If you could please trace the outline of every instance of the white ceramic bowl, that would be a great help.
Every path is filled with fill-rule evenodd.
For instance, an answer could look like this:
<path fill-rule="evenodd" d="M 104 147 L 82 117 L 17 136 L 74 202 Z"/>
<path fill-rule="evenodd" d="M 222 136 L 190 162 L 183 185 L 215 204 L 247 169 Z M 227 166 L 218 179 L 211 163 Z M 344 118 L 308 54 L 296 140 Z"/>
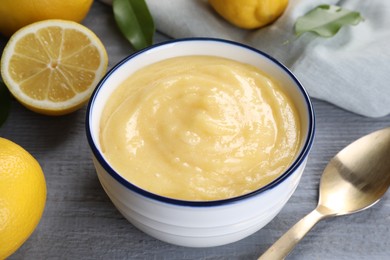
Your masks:
<path fill-rule="evenodd" d="M 176 40 L 155 45 L 134 54 L 126 58 L 108 72 L 99 84 L 91 97 L 87 112 L 86 127 L 88 141 L 93 153 L 93 160 L 101 184 L 113 203 L 123 215 L 135 226 L 146 233 L 156 238 L 173 244 L 192 247 L 207 247 L 221 245 L 233 242 L 249 236 L 260 229 L 272 220 L 280 211 L 295 190 L 301 177 L 314 136 L 314 114 L 310 100 L 304 88 L 289 70 L 273 58 L 257 50 L 241 44 L 224 40 L 205 38 L 192 38 Z M 99 122 L 102 111 L 108 98 L 115 88 L 133 72 L 147 65 L 169 58 L 184 55 L 212 55 L 228 58 L 253 65 L 268 73 L 271 77 L 278 81 L 284 90 L 292 99 L 295 104 L 300 116 L 302 137 L 299 153 L 290 167 L 278 178 L 264 187 L 243 196 L 223 200 L 203 202 L 177 200 L 160 196 L 141 189 L 133 185 L 125 179 L 111 167 L 102 154 L 99 142 Z"/>

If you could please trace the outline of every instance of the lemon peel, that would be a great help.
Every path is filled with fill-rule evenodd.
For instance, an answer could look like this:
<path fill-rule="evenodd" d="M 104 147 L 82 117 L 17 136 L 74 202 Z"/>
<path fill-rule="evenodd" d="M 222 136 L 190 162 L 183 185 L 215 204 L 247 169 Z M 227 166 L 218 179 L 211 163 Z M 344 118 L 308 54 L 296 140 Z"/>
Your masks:
<path fill-rule="evenodd" d="M 0 137 L 0 233 L 0 259 L 4 259 L 12 254 L 25 242 L 35 229 L 41 219 L 44 209 L 46 201 L 46 184 L 44 174 L 37 160 L 28 152 L 24 148 L 9 140 Z"/>
<path fill-rule="evenodd" d="M 216 12 L 229 22 L 234 25 L 241 28 L 248 29 L 253 29 L 262 27 L 267 25 L 273 22 L 283 13 L 286 8 L 288 4 L 288 0 L 244 0 L 240 1 L 234 0 L 209 0 L 210 4 Z"/>

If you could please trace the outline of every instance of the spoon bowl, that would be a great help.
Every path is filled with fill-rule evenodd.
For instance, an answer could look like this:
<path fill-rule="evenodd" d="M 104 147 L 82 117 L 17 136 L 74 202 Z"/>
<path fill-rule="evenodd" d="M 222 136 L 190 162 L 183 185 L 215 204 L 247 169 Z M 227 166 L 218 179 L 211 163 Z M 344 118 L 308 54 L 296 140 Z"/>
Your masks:
<path fill-rule="evenodd" d="M 390 151 L 390 127 L 382 130 L 377 131 L 359 139 L 348 146 L 338 153 L 329 163 L 325 169 L 320 182 L 320 189 L 319 204 L 328 209 L 333 215 L 344 215 L 360 211 L 375 204 L 386 192 L 390 184 L 390 163 L 389 159 Z"/>
<path fill-rule="evenodd" d="M 283 259 L 292 251 L 295 246 L 316 223 L 324 218 L 350 214 L 361 211 L 370 207 L 377 203 L 386 192 L 390 184 L 390 128 L 385 128 L 365 136 L 357 140 L 346 147 L 330 160 L 323 173 L 320 181 L 319 192 L 319 200 L 316 208 L 297 223 L 267 250 L 259 259 Z"/>

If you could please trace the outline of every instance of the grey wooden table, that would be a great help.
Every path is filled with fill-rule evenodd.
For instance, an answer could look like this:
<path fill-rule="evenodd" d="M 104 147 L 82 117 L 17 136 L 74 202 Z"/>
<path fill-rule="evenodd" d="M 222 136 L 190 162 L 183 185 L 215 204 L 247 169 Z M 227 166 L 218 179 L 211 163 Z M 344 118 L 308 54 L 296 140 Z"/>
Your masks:
<path fill-rule="evenodd" d="M 152 238 L 138 230 L 124 219 L 109 200 L 99 183 L 93 167 L 85 133 L 85 107 L 70 115 L 59 117 L 47 117 L 30 112 L 14 101 L 8 120 L 0 129 L 0 136 L 10 139 L 21 145 L 33 154 L 40 163 L 45 173 L 48 191 L 46 207 L 39 226 L 26 242 L 10 259 L 255 259 L 296 222 L 316 206 L 318 184 L 321 173 L 330 158 L 341 149 L 354 140 L 372 131 L 390 126 L 390 116 L 375 119 L 362 117 L 343 110 L 318 100 L 313 100 L 317 119 L 316 138 L 302 179 L 296 191 L 285 207 L 275 219 L 260 231 L 245 239 L 229 245 L 211 248 L 199 249 L 187 248 L 170 245 Z M 390 194 L 386 194 L 382 201 L 366 211 L 353 215 L 329 219 L 319 223 L 304 239 L 287 259 L 390 259 Z M 110 8 L 96 1 L 84 24 L 96 32 L 106 46 L 110 60 L 110 67 L 132 52 L 130 45 L 121 37 L 114 23 Z M 156 42 L 167 40 L 165 36 L 157 33 Z M 0 37 L 0 51 L 4 46 L 6 39 Z"/>

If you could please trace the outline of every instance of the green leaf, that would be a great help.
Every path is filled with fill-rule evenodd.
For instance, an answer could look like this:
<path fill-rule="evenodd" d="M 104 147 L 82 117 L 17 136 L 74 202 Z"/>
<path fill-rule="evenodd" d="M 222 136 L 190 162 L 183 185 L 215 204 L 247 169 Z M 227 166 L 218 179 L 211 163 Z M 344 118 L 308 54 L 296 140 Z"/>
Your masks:
<path fill-rule="evenodd" d="M 307 13 L 303 16 L 297 19 L 295 26 L 295 33 L 299 36 L 305 32 L 313 32 L 323 37 L 332 37 L 339 31 L 342 26 L 347 25 L 355 25 L 364 19 L 359 12 L 352 11 L 344 9 L 338 6 L 332 5 L 320 5 Z"/>
<path fill-rule="evenodd" d="M 155 32 L 155 27 L 153 19 L 150 13 L 146 3 L 144 0 L 113 0 L 113 10 L 115 19 L 118 26 L 120 30 L 125 37 L 132 45 L 136 50 L 139 50 L 151 45 L 152 45 L 153 41 L 153 37 Z"/>
<path fill-rule="evenodd" d="M 5 122 L 8 116 L 10 110 L 11 102 L 11 96 L 7 88 L 0 78 L 0 126 Z"/>

